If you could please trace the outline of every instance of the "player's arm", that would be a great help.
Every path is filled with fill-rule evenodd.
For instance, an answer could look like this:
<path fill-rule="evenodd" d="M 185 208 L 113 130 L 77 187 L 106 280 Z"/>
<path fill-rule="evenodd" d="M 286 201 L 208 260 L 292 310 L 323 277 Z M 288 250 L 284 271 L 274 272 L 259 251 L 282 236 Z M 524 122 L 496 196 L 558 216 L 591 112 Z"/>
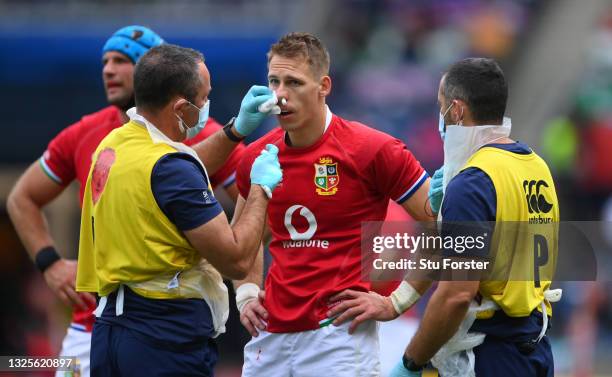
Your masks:
<path fill-rule="evenodd" d="M 415 191 L 413 195 L 400 205 L 409 213 L 411 217 L 417 221 L 434 221 L 437 214 L 432 211 L 430 204 L 428 192 L 429 192 L 431 182 L 431 178 L 427 178 L 421 186 Z"/>
<path fill-rule="evenodd" d="M 417 221 L 426 221 L 435 220 L 439 211 L 443 197 L 443 175 L 444 167 L 442 167 L 436 171 L 432 177 L 427 179 L 421 187 L 407 200 L 402 203 L 403 208 Z"/>
<path fill-rule="evenodd" d="M 253 337 L 257 337 L 258 333 L 257 329 L 264 330 L 266 325 L 265 321 L 269 315 L 263 306 L 263 302 L 265 298 L 265 291 L 262 290 L 264 261 L 263 254 L 263 244 L 266 242 L 261 242 L 254 264 L 246 277 L 242 280 L 234 280 L 233 283 L 236 294 L 236 302 L 240 315 L 240 321 L 247 330 Z M 239 194 L 234 215 L 235 222 L 242 214 L 246 201 Z M 264 230 L 264 237 L 267 238 L 265 235 L 268 231 Z"/>
<path fill-rule="evenodd" d="M 65 187 L 51 180 L 43 171 L 38 162 L 34 162 L 18 180 L 9 195 L 7 202 L 8 213 L 22 242 L 30 256 L 41 270 L 48 285 L 63 302 L 68 305 L 75 305 L 85 310 L 88 302 L 92 305 L 96 300 L 89 294 L 75 292 L 76 270 L 77 262 L 73 260 L 67 260 L 58 256 L 54 249 L 54 241 L 50 235 L 49 228 L 43 210 L 46 205 L 52 201 L 63 191 Z"/>
<path fill-rule="evenodd" d="M 239 113 L 232 125 L 226 130 L 220 130 L 201 142 L 192 147 L 196 152 L 210 174 L 214 174 L 223 164 L 234 149 L 239 144 L 241 140 L 252 133 L 262 122 L 269 113 L 263 113 L 259 111 L 258 107 L 273 97 L 272 92 L 269 88 L 262 86 L 252 86 L 242 100 Z"/>

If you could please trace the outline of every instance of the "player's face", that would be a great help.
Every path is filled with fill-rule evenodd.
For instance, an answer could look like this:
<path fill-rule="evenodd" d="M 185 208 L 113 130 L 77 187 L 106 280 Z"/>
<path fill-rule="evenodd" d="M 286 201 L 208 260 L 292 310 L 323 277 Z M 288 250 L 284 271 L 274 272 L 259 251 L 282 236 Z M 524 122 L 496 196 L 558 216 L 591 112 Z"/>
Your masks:
<path fill-rule="evenodd" d="M 309 124 L 313 118 L 317 118 L 317 112 L 322 110 L 322 106 L 326 93 L 322 95 L 321 84 L 323 78 L 315 76 L 305 58 L 298 57 L 294 58 L 290 58 L 274 55 L 269 62 L 268 77 L 269 87 L 276 92 L 279 99 L 283 98 L 287 100 L 287 105 L 279 105 L 281 108 L 281 114 L 277 116 L 280 124 L 283 129 L 289 131 L 301 128 Z"/>
<path fill-rule="evenodd" d="M 134 65 L 130 59 L 124 54 L 114 51 L 104 53 L 102 62 L 103 64 L 103 80 L 107 98 L 109 103 L 123 109 L 128 106 L 133 102 L 133 81 Z"/>

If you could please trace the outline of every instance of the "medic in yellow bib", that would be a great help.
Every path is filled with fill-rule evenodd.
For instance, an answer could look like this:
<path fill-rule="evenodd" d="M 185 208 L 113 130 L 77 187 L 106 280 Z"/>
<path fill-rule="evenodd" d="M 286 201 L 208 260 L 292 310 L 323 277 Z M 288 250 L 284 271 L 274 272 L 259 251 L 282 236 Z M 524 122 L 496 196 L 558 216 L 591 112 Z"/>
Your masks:
<path fill-rule="evenodd" d="M 77 291 L 97 292 L 100 298 L 92 335 L 91 358 L 91 376 L 155 376 L 168 375 L 211 376 L 218 355 L 212 338 L 223 332 L 229 310 L 227 292 L 221 275 L 234 279 L 244 278 L 254 262 L 261 240 L 268 198 L 282 177 L 276 148 L 267 147 L 257 159 L 251 170 L 251 194 L 239 219 L 231 226 L 211 190 L 205 167 L 193 150 L 180 142 L 200 130 L 206 123 L 209 105 L 210 77 L 201 52 L 166 44 L 152 49 L 141 58 L 135 67 L 134 82 L 136 108 L 128 110 L 129 122 L 109 134 L 100 144 L 95 152 L 84 195 L 80 237 Z M 253 86 L 244 99 L 238 117 L 223 130 L 206 141 L 211 148 L 225 148 L 256 128 L 267 114 L 258 111 L 258 106 L 272 98 L 272 93 L 268 88 Z"/>
<path fill-rule="evenodd" d="M 553 180 L 546 163 L 525 144 L 510 139 L 510 120 L 504 117 L 507 98 L 507 84 L 502 71 L 494 60 L 481 58 L 470 58 L 454 63 L 441 79 L 438 96 L 440 111 L 440 132 L 444 142 L 445 163 L 443 170 L 442 235 L 456 236 L 461 229 L 470 235 L 479 230 L 486 235 L 488 256 L 494 263 L 487 281 L 440 281 L 428 304 L 419 328 L 390 377 L 421 377 L 423 367 L 430 361 L 444 377 L 483 376 L 508 377 L 552 377 L 554 372 L 553 358 L 549 340 L 545 335 L 552 312 L 550 303 L 560 298 L 560 290 L 549 290 L 554 269 L 558 236 L 559 208 Z M 390 297 L 383 297 L 373 293 L 344 293 L 354 297 L 336 306 L 334 314 L 350 311 L 358 323 L 366 319 L 390 320 L 413 305 L 428 287 L 425 282 L 404 281 Z M 445 249 L 445 255 L 455 252 Z M 349 319 L 341 315 L 339 321 Z"/>

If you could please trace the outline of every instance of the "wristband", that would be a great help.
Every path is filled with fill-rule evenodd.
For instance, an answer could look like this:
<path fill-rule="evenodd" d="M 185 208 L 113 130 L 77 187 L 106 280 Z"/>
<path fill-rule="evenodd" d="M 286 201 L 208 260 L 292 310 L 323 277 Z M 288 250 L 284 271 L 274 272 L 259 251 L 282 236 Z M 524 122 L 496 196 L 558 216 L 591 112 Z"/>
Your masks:
<path fill-rule="evenodd" d="M 243 141 L 245 137 L 237 137 L 231 130 L 231 129 L 235 122 L 236 118 L 237 117 L 233 117 L 225 126 L 224 124 L 223 130 L 226 136 L 232 141 L 237 143 Z"/>
<path fill-rule="evenodd" d="M 264 185 L 258 184 L 262 189 L 266 195 L 268 199 L 271 199 L 272 197 L 272 192 L 269 187 Z"/>
<path fill-rule="evenodd" d="M 246 283 L 239 286 L 236 290 L 236 304 L 239 311 L 241 314 L 244 307 L 247 303 L 252 301 L 258 298 L 258 296 L 260 289 L 258 285 L 253 283 Z"/>
<path fill-rule="evenodd" d="M 402 358 L 402 362 L 404 366 L 404 368 L 408 370 L 408 371 L 417 372 L 421 371 L 424 369 L 425 365 L 417 365 L 412 358 L 409 357 L 404 354 Z"/>
<path fill-rule="evenodd" d="M 398 315 L 402 314 L 411 307 L 421 297 L 419 293 L 406 281 L 402 281 L 400 285 L 391 293 L 390 297 L 394 308 Z"/>
<path fill-rule="evenodd" d="M 40 272 L 43 273 L 53 264 L 57 261 L 61 259 L 61 258 L 53 246 L 47 246 L 38 251 L 35 257 L 35 263 Z"/>

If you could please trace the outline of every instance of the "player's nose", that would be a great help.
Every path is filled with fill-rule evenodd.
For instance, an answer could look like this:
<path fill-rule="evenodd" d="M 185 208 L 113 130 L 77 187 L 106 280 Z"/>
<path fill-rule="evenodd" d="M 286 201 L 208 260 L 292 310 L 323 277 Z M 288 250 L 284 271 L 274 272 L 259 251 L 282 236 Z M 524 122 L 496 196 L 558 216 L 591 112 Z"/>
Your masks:
<path fill-rule="evenodd" d="M 287 87 L 282 83 L 280 83 L 275 89 L 275 91 L 276 95 L 279 100 L 279 104 L 283 103 L 282 102 L 282 99 L 288 100 L 288 94 Z"/>
<path fill-rule="evenodd" d="M 112 62 L 106 62 L 108 63 L 104 64 L 102 72 L 105 77 L 113 76 L 115 74 L 115 70 L 114 65 Z"/>

